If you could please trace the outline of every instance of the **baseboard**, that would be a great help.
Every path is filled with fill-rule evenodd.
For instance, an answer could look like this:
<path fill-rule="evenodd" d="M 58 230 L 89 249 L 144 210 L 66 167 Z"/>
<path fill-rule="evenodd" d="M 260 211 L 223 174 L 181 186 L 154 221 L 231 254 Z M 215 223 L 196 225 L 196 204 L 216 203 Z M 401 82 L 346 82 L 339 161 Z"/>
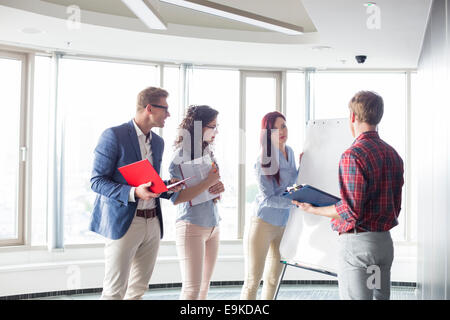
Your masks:
<path fill-rule="evenodd" d="M 45 292 L 25 294 L 6 296 L 0 297 L 0 300 L 24 300 L 40 298 L 61 296 L 74 295 L 98 293 L 102 293 L 102 288 L 91 288 L 89 289 L 84 289 L 70 290 Z M 338 280 L 283 280 L 280 285 L 331 285 L 338 286 Z M 210 285 L 213 287 L 230 286 L 242 286 L 244 281 L 212 281 Z M 148 289 L 158 289 L 181 288 L 182 284 L 180 283 L 166 283 L 164 284 L 150 284 Z M 410 288 L 412 287 L 416 288 L 417 284 L 414 282 L 392 282 L 390 286 L 397 287 L 406 287 Z"/>

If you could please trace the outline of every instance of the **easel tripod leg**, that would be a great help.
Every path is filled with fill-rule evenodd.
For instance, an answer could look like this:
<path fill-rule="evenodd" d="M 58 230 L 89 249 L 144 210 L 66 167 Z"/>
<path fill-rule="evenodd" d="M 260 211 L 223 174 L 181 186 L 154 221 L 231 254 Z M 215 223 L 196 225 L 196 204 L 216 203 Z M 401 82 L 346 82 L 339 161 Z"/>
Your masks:
<path fill-rule="evenodd" d="M 284 276 L 287 266 L 287 264 L 284 264 L 282 274 L 279 280 L 275 296 L 274 295 L 274 300 L 276 300 L 278 295 L 279 290 L 281 285 L 282 279 L 283 281 Z"/>

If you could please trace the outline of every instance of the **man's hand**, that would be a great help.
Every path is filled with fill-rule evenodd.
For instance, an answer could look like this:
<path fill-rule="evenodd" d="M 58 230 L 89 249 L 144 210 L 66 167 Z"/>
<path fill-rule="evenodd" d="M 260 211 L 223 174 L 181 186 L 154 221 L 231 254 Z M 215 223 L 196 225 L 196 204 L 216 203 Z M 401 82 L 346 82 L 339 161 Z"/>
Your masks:
<path fill-rule="evenodd" d="M 299 208 L 304 211 L 313 214 L 317 214 L 317 210 L 316 212 L 317 207 L 315 207 L 312 205 L 308 203 L 303 203 L 295 200 L 290 201 Z"/>
<path fill-rule="evenodd" d="M 208 189 L 209 192 L 213 194 L 219 194 L 224 192 L 225 191 L 223 183 L 220 180 L 218 183 L 212 186 Z"/>
<path fill-rule="evenodd" d="M 160 194 L 154 193 L 152 193 L 149 189 L 149 188 L 152 184 L 152 182 L 148 182 L 148 183 L 140 185 L 141 186 L 136 187 L 135 192 L 135 197 L 139 199 L 146 200 L 153 199 L 151 198 L 156 198 L 160 196 Z"/>
<path fill-rule="evenodd" d="M 176 192 L 178 192 L 182 190 L 184 183 L 182 183 L 169 189 L 169 191 Z M 180 179 L 174 178 L 173 178 L 169 180 L 169 185 L 177 182 L 181 180 Z"/>
<path fill-rule="evenodd" d="M 339 219 L 340 217 L 336 210 L 335 206 L 333 205 L 325 207 L 316 207 L 308 203 L 304 203 L 294 200 L 290 201 L 299 208 L 304 211 L 315 215 L 328 217 L 334 219 Z"/>

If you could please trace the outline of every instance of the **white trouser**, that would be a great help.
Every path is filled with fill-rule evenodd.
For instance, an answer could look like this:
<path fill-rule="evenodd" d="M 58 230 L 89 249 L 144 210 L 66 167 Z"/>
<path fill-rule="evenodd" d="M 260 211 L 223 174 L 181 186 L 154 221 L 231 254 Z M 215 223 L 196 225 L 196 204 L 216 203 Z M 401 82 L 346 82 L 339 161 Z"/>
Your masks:
<path fill-rule="evenodd" d="M 183 283 L 180 298 L 182 300 L 203 300 L 207 299 L 211 279 L 217 259 L 219 246 L 220 232 L 219 227 L 204 227 L 184 221 L 178 221 L 176 224 L 176 242 L 177 252 L 180 263 L 181 273 Z"/>
<path fill-rule="evenodd" d="M 371 300 L 374 298 L 378 300 L 388 300 L 390 297 L 390 272 L 394 254 L 393 243 L 389 231 L 381 232 L 345 233 L 339 236 L 338 274 L 339 290 L 341 299 L 364 300 Z"/>
<path fill-rule="evenodd" d="M 160 242 L 160 225 L 157 217 L 147 219 L 135 216 L 129 228 L 123 237 L 117 240 L 106 239 L 105 250 L 105 274 L 101 299 L 141 299 L 148 288 L 149 281 L 153 271 L 156 260 Z"/>

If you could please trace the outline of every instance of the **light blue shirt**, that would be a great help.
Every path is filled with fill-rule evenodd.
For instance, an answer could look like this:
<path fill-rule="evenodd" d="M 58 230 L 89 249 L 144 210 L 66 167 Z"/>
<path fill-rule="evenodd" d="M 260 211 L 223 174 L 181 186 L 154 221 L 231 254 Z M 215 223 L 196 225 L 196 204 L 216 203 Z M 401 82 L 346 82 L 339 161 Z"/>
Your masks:
<path fill-rule="evenodd" d="M 279 154 L 280 182 L 280 186 L 273 177 L 264 174 L 260 158 L 259 156 L 254 168 L 257 179 L 259 192 L 256 197 L 256 203 L 254 215 L 271 224 L 277 226 L 285 226 L 289 216 L 290 209 L 294 207 L 290 199 L 281 196 L 288 186 L 292 186 L 296 182 L 298 174 L 296 167 L 294 153 L 290 147 L 286 146 L 286 150 L 288 159 L 285 158 L 281 151 L 278 150 Z"/>
<path fill-rule="evenodd" d="M 211 200 L 192 206 L 190 205 L 189 201 L 181 203 L 177 205 L 177 221 L 181 220 L 204 227 L 213 227 L 218 225 L 220 220 L 221 220 L 218 212 L 217 205 Z M 183 179 L 180 168 L 179 164 L 175 164 L 173 160 L 169 167 L 169 171 L 171 178 Z M 178 197 L 180 192 L 178 192 L 173 194 L 173 196 L 169 199 L 174 203 Z M 180 154 L 181 150 L 176 152 Z"/>

